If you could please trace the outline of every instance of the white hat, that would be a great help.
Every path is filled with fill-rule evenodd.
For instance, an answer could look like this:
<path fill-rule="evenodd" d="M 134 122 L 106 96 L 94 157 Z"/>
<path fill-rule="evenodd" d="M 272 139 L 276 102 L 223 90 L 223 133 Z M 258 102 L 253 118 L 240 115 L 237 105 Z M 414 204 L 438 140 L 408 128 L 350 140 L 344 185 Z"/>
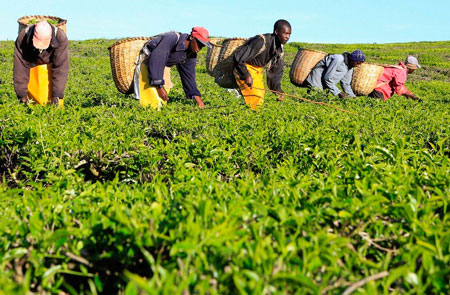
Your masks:
<path fill-rule="evenodd" d="M 418 62 L 417 58 L 413 56 L 408 56 L 405 61 L 405 65 L 409 65 L 408 64 L 416 66 L 417 68 L 421 68 L 421 67 Z"/>

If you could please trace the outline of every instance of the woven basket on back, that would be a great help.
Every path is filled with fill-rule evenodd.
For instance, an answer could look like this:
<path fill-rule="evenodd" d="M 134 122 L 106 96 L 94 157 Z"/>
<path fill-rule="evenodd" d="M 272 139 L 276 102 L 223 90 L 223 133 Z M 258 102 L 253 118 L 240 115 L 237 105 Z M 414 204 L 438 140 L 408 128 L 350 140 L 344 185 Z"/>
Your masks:
<path fill-rule="evenodd" d="M 206 56 L 206 67 L 207 73 L 212 76 L 213 76 L 213 71 L 217 63 L 219 57 L 220 51 L 222 47 L 221 44 L 223 40 L 223 38 L 219 38 L 211 37 L 210 42 L 212 46 L 212 48 L 208 48 Z"/>
<path fill-rule="evenodd" d="M 290 73 L 290 79 L 291 83 L 297 86 L 301 86 L 308 76 L 314 66 L 325 57 L 327 53 L 319 51 L 304 49 L 299 49 L 299 50 L 291 66 Z"/>
<path fill-rule="evenodd" d="M 213 75 L 215 78 L 215 82 L 220 86 L 224 88 L 238 88 L 233 73 L 234 64 L 233 59 L 233 55 L 241 49 L 248 39 L 244 38 L 230 38 L 223 41 L 221 49 L 219 54 L 218 61 L 213 71 Z"/>
<path fill-rule="evenodd" d="M 18 32 L 20 35 L 20 32 L 30 24 L 30 22 L 34 20 L 34 21 L 39 22 L 45 20 L 51 20 L 58 21 L 58 22 L 55 26 L 59 29 L 63 30 L 66 34 L 66 28 L 67 20 L 57 17 L 52 16 L 36 15 L 32 15 L 30 16 L 24 16 L 18 19 L 19 27 Z"/>
<path fill-rule="evenodd" d="M 380 65 L 368 63 L 362 63 L 362 64 L 354 68 L 354 71 L 352 79 L 351 86 L 356 96 L 365 96 L 371 93 L 374 89 L 376 85 L 377 81 L 379 77 L 384 71 L 384 67 Z"/>
<path fill-rule="evenodd" d="M 149 37 L 137 37 L 133 38 L 128 38 L 120 40 L 115 43 L 108 48 L 110 52 L 110 60 L 113 78 L 116 86 L 119 91 L 126 94 L 132 93 L 133 91 L 132 83 L 137 59 L 142 48 L 151 38 Z"/>

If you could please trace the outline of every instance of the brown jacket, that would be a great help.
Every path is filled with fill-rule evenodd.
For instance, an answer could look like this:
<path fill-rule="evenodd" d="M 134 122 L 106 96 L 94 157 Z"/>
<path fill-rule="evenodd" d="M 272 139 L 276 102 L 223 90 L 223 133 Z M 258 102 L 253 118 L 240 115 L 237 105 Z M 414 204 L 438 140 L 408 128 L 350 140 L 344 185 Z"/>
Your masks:
<path fill-rule="evenodd" d="M 49 48 L 40 53 L 38 49 L 34 48 L 32 41 L 34 32 L 34 25 L 22 30 L 15 42 L 14 59 L 14 74 L 13 78 L 15 91 L 18 98 L 26 97 L 28 90 L 28 85 L 30 74 L 30 68 L 42 64 L 52 64 L 52 91 L 53 97 L 63 98 L 68 77 L 69 65 L 68 40 L 66 35 L 62 30 L 58 29 L 55 35 L 55 27 L 52 25 L 52 39 Z"/>

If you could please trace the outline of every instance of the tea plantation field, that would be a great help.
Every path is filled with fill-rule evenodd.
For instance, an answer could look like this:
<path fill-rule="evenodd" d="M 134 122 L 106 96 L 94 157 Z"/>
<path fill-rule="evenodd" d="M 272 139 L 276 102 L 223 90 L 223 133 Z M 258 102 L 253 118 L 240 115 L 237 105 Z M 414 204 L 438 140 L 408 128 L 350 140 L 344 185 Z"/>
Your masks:
<path fill-rule="evenodd" d="M 240 99 L 217 86 L 206 72 L 203 51 L 197 70 L 200 91 L 204 97 L 206 109 L 199 110 L 193 101 L 185 99 L 176 70 L 172 71 L 175 85 L 167 108 L 157 111 L 140 108 L 137 101 L 118 92 L 112 80 L 107 47 L 116 40 L 70 41 L 71 66 L 64 110 L 46 107 L 18 105 L 12 83 L 13 41 L 0 41 L 0 294 L 212 294 L 450 294 L 450 59 L 450 42 L 430 42 L 391 44 L 288 44 L 283 87 L 287 93 L 332 104 L 355 113 L 351 114 L 287 97 L 282 103 L 269 93 L 264 107 L 259 113 L 248 110 Z M 299 46 L 335 53 L 361 48 L 371 62 L 394 63 L 409 54 L 418 54 L 423 68 L 410 75 L 407 86 L 422 99 L 420 103 L 397 96 L 385 102 L 364 97 L 340 100 L 322 93 L 307 93 L 289 83 L 289 67 Z"/>

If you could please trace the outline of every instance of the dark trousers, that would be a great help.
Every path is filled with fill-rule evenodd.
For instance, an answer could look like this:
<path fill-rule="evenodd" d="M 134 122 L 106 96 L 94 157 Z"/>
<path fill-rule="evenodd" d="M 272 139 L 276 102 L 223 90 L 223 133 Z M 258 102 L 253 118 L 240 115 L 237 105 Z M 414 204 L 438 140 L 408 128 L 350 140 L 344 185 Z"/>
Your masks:
<path fill-rule="evenodd" d="M 367 96 L 374 98 L 383 99 L 384 101 L 384 97 L 383 93 L 376 90 L 374 90 Z"/>
<path fill-rule="evenodd" d="M 309 94 L 311 92 L 311 88 L 312 88 L 311 84 L 305 79 L 303 83 L 300 86 L 300 87 L 305 88 L 307 88 L 307 93 Z"/>

